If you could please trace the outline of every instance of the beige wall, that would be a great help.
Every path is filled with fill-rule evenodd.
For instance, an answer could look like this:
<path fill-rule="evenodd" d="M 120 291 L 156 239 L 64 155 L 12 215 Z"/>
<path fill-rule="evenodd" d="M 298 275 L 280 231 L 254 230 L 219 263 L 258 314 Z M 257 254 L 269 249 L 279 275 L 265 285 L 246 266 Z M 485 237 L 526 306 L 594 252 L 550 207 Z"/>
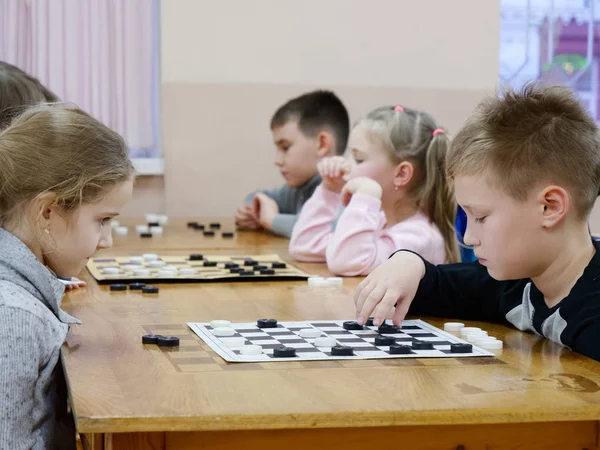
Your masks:
<path fill-rule="evenodd" d="M 145 213 L 155 213 L 162 214 L 166 213 L 165 200 L 164 176 L 141 176 L 136 179 L 134 187 L 134 194 L 132 199 L 121 213 L 121 217 L 126 218 L 139 218 L 143 217 Z"/>
<path fill-rule="evenodd" d="M 347 105 L 353 118 L 380 104 L 400 103 L 428 110 L 451 130 L 456 130 L 480 98 L 494 89 L 498 71 L 499 19 L 499 0 L 305 0 L 298 2 L 275 0 L 169 0 L 162 2 L 162 108 L 165 161 L 164 197 L 160 202 L 169 215 L 230 215 L 248 191 L 275 185 L 282 182 L 272 163 L 273 150 L 268 125 L 270 117 L 277 107 L 291 97 L 315 88 L 334 89 Z M 138 211 L 150 191 L 157 195 L 156 183 L 149 183 L 148 190 L 140 187 L 136 192 Z"/>
<path fill-rule="evenodd" d="M 381 86 L 442 87 L 449 89 L 486 89 L 494 85 L 498 75 L 499 0 L 307 0 L 299 1 L 265 0 L 170 0 L 163 2 L 162 24 L 163 30 L 162 76 L 165 83 L 257 83 L 303 85 Z"/>

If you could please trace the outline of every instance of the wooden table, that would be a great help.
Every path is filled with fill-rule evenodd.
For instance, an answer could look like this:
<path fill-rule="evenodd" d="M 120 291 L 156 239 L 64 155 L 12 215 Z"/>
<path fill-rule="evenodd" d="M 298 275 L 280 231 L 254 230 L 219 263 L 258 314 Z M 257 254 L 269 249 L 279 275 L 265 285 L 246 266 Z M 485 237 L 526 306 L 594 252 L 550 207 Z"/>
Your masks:
<path fill-rule="evenodd" d="M 497 325 L 474 323 L 505 342 L 503 354 L 491 358 L 347 361 L 247 364 L 226 364 L 187 328 L 185 322 L 222 318 L 234 321 L 250 321 L 269 316 L 283 321 L 317 319 L 350 319 L 354 312 L 351 296 L 358 279 L 345 279 L 343 288 L 311 288 L 304 282 L 231 283 L 163 285 L 158 296 L 113 292 L 88 280 L 89 288 L 66 295 L 63 308 L 84 321 L 84 325 L 74 327 L 65 345 L 63 357 L 77 426 L 88 449 L 261 449 L 270 448 L 355 449 L 381 445 L 404 449 L 598 449 L 598 421 L 600 417 L 600 364 L 569 351 L 536 336 Z M 180 336 L 181 342 L 179 349 L 165 350 L 140 344 L 142 335 L 150 332 Z M 286 259 L 285 249 L 277 239 L 242 233 L 237 241 L 268 253 L 277 247 Z M 175 252 L 185 248 L 189 234 L 174 227 L 169 238 Z M 327 274 L 323 265 L 298 265 L 309 272 Z M 134 244 L 129 243 L 106 252 L 116 254 Z M 423 318 L 440 327 L 444 320 Z"/>

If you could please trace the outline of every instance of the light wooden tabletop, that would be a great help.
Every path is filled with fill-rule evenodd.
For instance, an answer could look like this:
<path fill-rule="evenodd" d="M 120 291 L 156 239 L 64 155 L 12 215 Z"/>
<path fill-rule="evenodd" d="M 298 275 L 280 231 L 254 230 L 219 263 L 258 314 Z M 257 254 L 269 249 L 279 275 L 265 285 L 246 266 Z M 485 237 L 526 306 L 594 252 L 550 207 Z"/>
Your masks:
<path fill-rule="evenodd" d="M 281 321 L 343 319 L 354 319 L 352 292 L 360 279 L 345 279 L 342 288 L 313 288 L 305 282 L 259 282 L 162 285 L 158 295 L 124 292 L 110 292 L 107 286 L 99 286 L 85 273 L 89 287 L 66 295 L 63 308 L 83 321 L 83 325 L 73 327 L 64 348 L 63 358 L 78 430 L 82 433 L 125 433 L 224 430 L 246 430 L 384 427 L 418 425 L 518 424 L 536 422 L 596 421 L 600 416 L 600 364 L 537 337 L 500 325 L 469 322 L 504 341 L 504 350 L 497 357 L 454 359 L 418 359 L 237 364 L 227 364 L 188 329 L 185 322 L 219 319 L 247 322 L 270 316 Z M 281 239 L 255 233 L 239 233 L 236 253 L 278 253 L 285 259 L 290 260 Z M 152 237 L 153 249 L 169 254 L 202 248 L 183 225 L 170 224 L 168 243 Z M 141 336 L 150 333 L 176 335 L 182 340 L 179 348 L 167 350 L 141 344 Z M 137 236 L 130 236 L 102 254 L 138 254 L 149 249 L 137 247 Z M 328 274 L 324 265 L 296 264 L 310 273 Z M 445 319 L 421 318 L 441 328 Z M 214 252 L 227 253 L 227 248 L 213 248 Z"/>

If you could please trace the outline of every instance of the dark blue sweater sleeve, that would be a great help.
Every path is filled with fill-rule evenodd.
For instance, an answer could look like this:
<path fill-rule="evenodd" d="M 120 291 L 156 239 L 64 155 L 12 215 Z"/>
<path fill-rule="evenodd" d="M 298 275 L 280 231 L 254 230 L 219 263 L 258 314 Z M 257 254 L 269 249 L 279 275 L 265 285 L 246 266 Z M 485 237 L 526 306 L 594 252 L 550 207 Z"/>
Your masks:
<path fill-rule="evenodd" d="M 506 322 L 505 318 L 507 302 L 519 301 L 519 296 L 523 289 L 519 287 L 520 281 L 497 281 L 490 276 L 486 268 L 478 262 L 434 265 L 424 260 L 426 268 L 425 275 L 421 281 L 408 313 L 469 320 L 477 320 L 493 322 Z"/>

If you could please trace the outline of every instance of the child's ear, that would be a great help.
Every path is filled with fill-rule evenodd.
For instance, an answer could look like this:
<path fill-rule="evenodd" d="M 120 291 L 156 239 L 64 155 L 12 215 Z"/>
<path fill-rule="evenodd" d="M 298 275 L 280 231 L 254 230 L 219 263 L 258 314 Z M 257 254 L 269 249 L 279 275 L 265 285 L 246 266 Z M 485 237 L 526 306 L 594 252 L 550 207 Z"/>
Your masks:
<path fill-rule="evenodd" d="M 393 185 L 395 189 L 407 186 L 413 178 L 414 174 L 414 168 L 413 164 L 407 161 L 404 161 L 396 166 L 394 173 Z"/>
<path fill-rule="evenodd" d="M 336 154 L 335 147 L 335 140 L 332 134 L 322 129 L 319 133 L 317 137 L 317 145 L 318 143 L 317 155 L 320 159 L 328 156 L 332 156 Z"/>
<path fill-rule="evenodd" d="M 34 201 L 32 205 L 32 211 L 34 211 L 34 214 L 38 221 L 42 221 L 46 222 L 50 221 L 53 215 L 57 214 L 58 206 L 57 202 L 56 195 L 52 193 L 46 193 L 37 197 Z"/>
<path fill-rule="evenodd" d="M 565 218 L 570 208 L 570 198 L 567 192 L 561 187 L 554 185 L 545 187 L 540 193 L 538 202 L 541 212 L 541 216 L 542 228 L 553 228 Z"/>

